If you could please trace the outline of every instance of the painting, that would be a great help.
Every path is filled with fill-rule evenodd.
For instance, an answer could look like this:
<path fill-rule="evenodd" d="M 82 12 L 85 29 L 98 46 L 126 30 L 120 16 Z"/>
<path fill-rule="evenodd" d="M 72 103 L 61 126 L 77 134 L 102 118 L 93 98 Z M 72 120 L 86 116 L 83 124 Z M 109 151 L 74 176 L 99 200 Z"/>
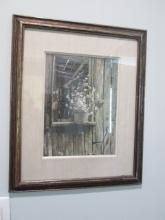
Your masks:
<path fill-rule="evenodd" d="M 113 154 L 115 151 L 115 126 L 117 94 L 117 72 L 118 58 L 109 57 L 97 57 L 83 56 L 71 54 L 72 55 L 62 54 L 46 53 L 45 105 L 45 125 L 44 129 L 45 133 L 44 152 L 44 156 L 62 156 L 85 155 L 100 155 Z"/>
<path fill-rule="evenodd" d="M 142 30 L 78 23 L 14 15 L 13 20 L 13 38 L 11 88 L 10 162 L 10 191 L 57 189 L 125 184 L 142 183 L 142 155 L 145 75 L 146 40 L 146 31 Z"/>

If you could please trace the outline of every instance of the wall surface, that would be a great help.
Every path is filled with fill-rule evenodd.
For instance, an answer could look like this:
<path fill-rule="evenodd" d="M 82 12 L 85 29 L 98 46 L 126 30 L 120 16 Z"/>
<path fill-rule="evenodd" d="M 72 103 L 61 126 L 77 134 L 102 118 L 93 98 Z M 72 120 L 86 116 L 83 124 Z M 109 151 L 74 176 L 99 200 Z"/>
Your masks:
<path fill-rule="evenodd" d="M 165 201 L 165 171 L 164 173 L 165 161 L 164 157 L 165 151 L 165 115 L 164 86 L 165 76 L 164 71 L 165 31 L 164 25 L 165 15 L 165 1 L 161 0 L 92 0 L 94 1 L 80 0 L 53 0 L 40 1 L 34 0 L 11 0 L 0 0 L 0 98 L 1 102 L 0 107 L 0 188 L 0 196 L 8 196 L 8 165 L 9 143 L 9 116 L 10 78 L 11 46 L 11 26 L 12 14 L 17 14 L 74 21 L 94 23 L 117 26 L 147 29 L 148 35 L 146 81 L 145 116 L 144 143 L 143 178 L 143 184 L 140 186 L 133 186 L 100 188 L 75 190 L 52 192 L 40 192 L 11 194 L 11 220 L 55 220 L 80 220 L 87 219 L 103 220 L 107 219 L 120 220 L 165 220 L 165 211 L 164 207 Z"/>

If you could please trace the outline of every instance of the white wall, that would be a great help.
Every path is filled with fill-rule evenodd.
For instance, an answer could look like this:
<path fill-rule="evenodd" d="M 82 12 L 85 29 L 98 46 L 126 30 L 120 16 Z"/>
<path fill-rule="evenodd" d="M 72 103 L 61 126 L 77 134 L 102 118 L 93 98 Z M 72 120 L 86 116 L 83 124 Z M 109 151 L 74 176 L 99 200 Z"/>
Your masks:
<path fill-rule="evenodd" d="M 142 186 L 138 186 L 115 187 L 86 189 L 54 192 L 40 192 L 11 194 L 11 219 L 14 220 L 78 220 L 89 219 L 102 220 L 106 219 L 119 220 L 165 220 L 165 210 L 164 206 L 165 202 L 165 173 L 164 169 L 165 165 L 165 161 L 164 157 L 165 153 L 165 101 L 164 97 L 165 79 L 165 70 L 164 66 L 165 52 L 165 30 L 164 26 L 165 14 L 165 1 L 161 0 L 86 0 L 48 0 L 44 1 L 40 0 L 0 0 L 0 101 L 0 196 L 8 196 L 8 181 L 9 127 L 9 99 L 10 77 L 11 43 L 11 24 L 12 14 L 18 14 L 59 19 L 119 26 L 146 29 L 148 30 L 148 38 L 146 84 L 145 115 L 144 146 L 143 181 Z"/>

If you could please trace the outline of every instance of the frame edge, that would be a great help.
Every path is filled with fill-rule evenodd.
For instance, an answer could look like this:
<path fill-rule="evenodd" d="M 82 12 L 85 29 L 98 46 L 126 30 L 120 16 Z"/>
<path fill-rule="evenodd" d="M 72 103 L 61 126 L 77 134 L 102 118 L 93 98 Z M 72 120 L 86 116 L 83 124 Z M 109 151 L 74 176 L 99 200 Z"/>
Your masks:
<path fill-rule="evenodd" d="M 9 190 L 12 191 L 53 189 L 63 189 L 84 187 L 105 186 L 127 184 L 131 184 L 133 183 L 138 184 L 142 183 L 142 168 L 143 146 L 143 135 L 144 113 L 145 72 L 146 64 L 146 49 L 147 31 L 145 30 L 134 29 L 115 27 L 101 25 L 63 21 L 22 16 L 14 15 L 13 18 L 13 26 L 12 49 L 12 58 L 11 81 L 11 91 L 10 98 L 11 102 L 10 117 L 10 177 Z M 33 182 L 27 183 L 21 182 L 21 135 L 19 136 L 21 120 L 20 116 L 21 112 L 20 104 L 21 90 L 19 83 L 22 83 L 21 79 L 22 75 L 23 47 L 23 34 L 24 26 L 27 27 L 45 29 L 54 29 L 66 30 L 71 24 L 74 28 L 69 28 L 69 32 L 80 32 L 86 34 L 91 34 L 116 37 L 126 38 L 126 37 L 137 40 L 139 45 L 139 71 L 139 82 L 137 90 L 138 98 L 137 109 L 138 111 L 136 117 L 136 131 L 138 135 L 135 145 L 134 160 L 134 170 L 133 175 L 129 176 L 112 177 L 97 179 L 98 178 L 91 179 L 87 179 L 63 181 L 55 181 Z M 84 30 L 88 27 L 92 27 L 88 31 Z M 57 27 L 53 27 L 53 25 L 57 25 Z M 102 34 L 98 33 L 102 30 Z M 60 25 L 62 25 L 61 29 L 60 29 Z"/>

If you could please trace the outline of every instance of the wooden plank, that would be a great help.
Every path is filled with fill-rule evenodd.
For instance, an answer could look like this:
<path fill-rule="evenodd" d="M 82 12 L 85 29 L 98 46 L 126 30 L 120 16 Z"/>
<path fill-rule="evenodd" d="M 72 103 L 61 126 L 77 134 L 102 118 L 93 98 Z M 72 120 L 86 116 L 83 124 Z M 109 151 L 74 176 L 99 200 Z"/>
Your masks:
<path fill-rule="evenodd" d="M 51 155 L 52 153 L 50 147 L 51 149 L 49 137 L 47 129 L 49 129 L 51 125 L 51 85 L 50 87 L 51 83 L 52 75 L 51 68 L 53 60 L 51 55 L 46 55 L 46 64 L 45 81 L 45 98 L 44 115 L 44 152 L 43 150 L 44 156 L 52 156 Z M 49 154 L 50 152 L 50 155 Z"/>
<path fill-rule="evenodd" d="M 89 72 L 88 76 L 89 76 L 88 80 L 89 86 L 91 86 L 92 89 L 93 87 L 93 58 L 89 58 L 89 61 L 88 74 Z M 88 117 L 89 121 L 93 122 L 94 121 L 94 111 L 95 105 L 94 101 L 91 103 L 89 103 L 91 107 L 90 111 L 93 113 L 93 114 L 92 114 Z"/>
<path fill-rule="evenodd" d="M 67 121 L 63 122 L 59 121 L 61 122 L 56 122 L 52 123 L 52 126 L 55 127 L 62 127 L 75 126 L 73 125 L 77 126 L 75 125 L 79 126 L 78 125 L 86 127 L 84 126 L 88 127 L 90 126 L 94 126 L 97 124 L 94 122 L 81 122 L 83 123 L 79 122 L 81 123 L 73 122 L 70 121 L 68 123 Z"/>
<path fill-rule="evenodd" d="M 57 155 L 60 156 L 64 156 L 63 142 L 63 133 L 62 133 L 58 131 L 57 136 Z"/>
<path fill-rule="evenodd" d="M 77 134 L 73 133 L 72 137 L 73 143 L 73 155 L 76 156 L 78 155 L 77 144 Z"/>
<path fill-rule="evenodd" d="M 103 119 L 104 121 L 103 113 L 104 115 L 103 108 L 103 104 L 101 104 L 101 103 L 103 99 L 103 89 L 104 67 L 104 60 L 100 58 L 93 58 L 93 85 L 96 91 L 95 96 L 95 107 L 99 108 L 96 110 L 94 118 L 95 116 L 96 125 L 94 129 L 93 130 L 94 143 L 96 143 L 93 146 L 93 154 L 97 155 L 103 153 L 102 147 L 103 137 Z"/>
<path fill-rule="evenodd" d="M 54 132 L 53 130 L 52 135 L 52 155 L 55 156 L 57 155 L 57 149 L 58 151 L 57 146 L 57 132 L 56 131 Z"/>
<path fill-rule="evenodd" d="M 52 132 L 52 143 L 50 142 L 52 146 L 52 153 L 51 152 L 48 154 L 52 154 L 53 156 L 65 156 L 80 155 L 84 155 L 86 154 L 87 150 L 85 150 L 85 143 L 84 134 L 84 130 L 88 130 L 87 134 L 89 138 L 88 139 L 86 138 L 87 149 L 90 144 L 90 153 L 87 153 L 88 154 L 92 154 L 91 150 L 92 148 L 92 129 L 88 128 L 90 127 L 84 128 L 85 127 L 77 128 L 77 126 L 73 128 L 72 129 L 68 127 L 62 128 L 62 131 L 60 127 L 59 129 L 58 127 L 57 132 L 55 131 Z M 49 146 L 49 150 L 50 152 L 50 148 Z"/>
<path fill-rule="evenodd" d="M 83 128 L 77 128 L 77 125 L 74 129 L 73 136 L 73 150 L 74 148 L 73 153 L 73 155 L 84 155 L 84 133 L 82 129 Z"/>
<path fill-rule="evenodd" d="M 106 154 L 110 154 L 110 121 L 110 96 L 111 78 L 111 62 L 110 58 L 106 58 L 108 59 L 105 59 L 104 72 L 104 103 L 103 107 L 104 115 L 103 125 L 104 123 L 103 131 L 104 135 L 103 136 L 103 153 Z"/>
<path fill-rule="evenodd" d="M 112 121 L 112 126 L 111 143 L 111 154 L 115 154 L 115 147 L 116 131 L 116 116 L 117 100 L 117 83 L 118 67 L 118 59 L 114 59 L 113 58 L 111 67 L 112 69 L 111 79 L 112 91 L 112 116 L 111 116 L 112 118 L 111 123 Z"/>
<path fill-rule="evenodd" d="M 64 133 L 60 131 L 58 131 L 58 144 L 59 156 L 65 156 L 65 147 L 64 149 L 65 145 L 65 140 Z"/>
<path fill-rule="evenodd" d="M 50 132 L 47 133 L 47 137 L 48 143 L 47 141 L 48 147 L 48 156 L 52 156 L 52 141 Z"/>
<path fill-rule="evenodd" d="M 73 154 L 73 143 L 72 134 L 70 130 L 68 133 L 68 129 L 70 128 L 64 128 L 64 129 L 60 131 L 60 129 L 57 129 L 57 131 L 53 131 L 52 134 L 52 152 L 53 156 L 68 156 Z"/>
<path fill-rule="evenodd" d="M 88 133 L 88 129 L 87 128 L 84 132 L 84 154 L 87 155 L 88 155 L 88 140 L 87 142 L 88 139 L 88 135 L 87 137 Z"/>
<path fill-rule="evenodd" d="M 71 127 L 64 127 L 63 130 L 63 147 L 64 155 L 67 156 L 71 156 L 73 153 L 73 145 L 72 130 L 69 128 Z"/>
<path fill-rule="evenodd" d="M 78 152 L 79 154 L 77 155 L 84 155 L 85 151 L 84 153 L 84 133 L 85 132 L 81 131 L 80 132 L 77 136 L 77 142 Z"/>
<path fill-rule="evenodd" d="M 67 155 L 66 154 L 67 142 L 67 136 L 63 131 L 61 134 L 62 139 L 61 137 L 61 145 L 63 156 Z"/>
<path fill-rule="evenodd" d="M 56 56 L 54 56 L 56 55 L 52 56 L 51 74 L 52 74 L 51 81 L 52 82 L 48 85 L 51 87 L 51 124 L 52 122 L 57 120 L 57 108 L 58 104 L 56 95 L 54 94 L 56 87 L 57 82 L 55 81 L 57 81 L 56 78 Z"/>
<path fill-rule="evenodd" d="M 65 141 L 66 147 L 66 154 L 64 155 L 68 156 L 72 156 L 73 154 L 73 143 L 72 134 L 70 133 L 66 133 L 65 135 L 65 139 L 66 143 Z"/>
<path fill-rule="evenodd" d="M 84 134 L 84 154 L 87 155 L 92 155 L 93 154 L 93 150 L 92 137 L 92 127 L 89 127 L 85 129 Z"/>
<path fill-rule="evenodd" d="M 51 90 L 52 74 L 53 56 L 51 55 L 46 55 L 46 64 L 45 81 L 45 101 L 44 124 L 44 133 L 45 131 L 44 140 L 44 145 L 45 143 L 44 150 L 44 156 L 52 156 L 52 143 L 51 136 L 50 132 L 46 131 L 51 127 L 51 118 L 52 114 L 51 109 L 51 101 L 52 95 Z"/>
<path fill-rule="evenodd" d="M 45 156 L 49 156 L 48 151 L 47 137 L 47 134 L 45 132 L 44 137 L 44 144 L 43 155 Z"/>

